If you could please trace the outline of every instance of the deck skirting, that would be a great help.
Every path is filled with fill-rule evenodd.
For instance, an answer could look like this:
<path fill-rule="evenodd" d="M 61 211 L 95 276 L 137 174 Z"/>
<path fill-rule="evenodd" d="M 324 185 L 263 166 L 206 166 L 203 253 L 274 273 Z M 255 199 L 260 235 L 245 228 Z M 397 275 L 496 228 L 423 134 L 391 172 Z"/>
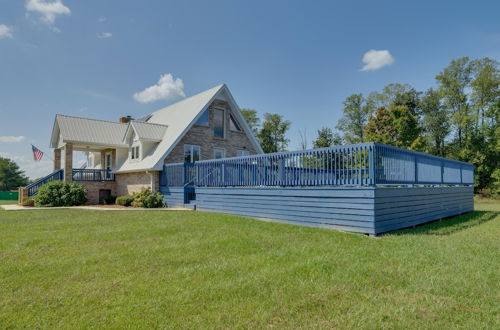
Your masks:
<path fill-rule="evenodd" d="M 439 219 L 468 212 L 473 210 L 473 187 L 463 186 L 446 187 L 361 187 L 357 188 L 337 187 L 305 188 L 255 187 L 250 188 L 244 187 L 196 187 L 196 201 L 194 201 L 197 210 L 245 216 L 263 220 L 365 233 L 374 235 L 397 229 L 409 227 Z M 180 206 L 184 202 L 182 188 L 162 188 L 168 206 Z"/>

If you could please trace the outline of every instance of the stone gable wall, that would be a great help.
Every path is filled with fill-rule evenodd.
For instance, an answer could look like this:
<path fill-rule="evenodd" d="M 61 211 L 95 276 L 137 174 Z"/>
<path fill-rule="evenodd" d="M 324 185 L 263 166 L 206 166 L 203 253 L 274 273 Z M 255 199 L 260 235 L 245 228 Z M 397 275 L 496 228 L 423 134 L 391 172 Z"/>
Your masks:
<path fill-rule="evenodd" d="M 257 153 L 250 140 L 244 132 L 230 131 L 230 119 L 229 115 L 231 111 L 227 102 L 215 100 L 209 108 L 209 126 L 194 125 L 174 148 L 167 158 L 165 159 L 165 163 L 175 163 L 184 162 L 184 145 L 187 144 L 199 145 L 201 148 L 201 160 L 214 159 L 214 148 L 224 148 L 226 151 L 226 157 L 235 157 L 238 150 L 248 150 L 252 155 Z M 213 107 L 225 108 L 226 135 L 224 139 L 214 137 Z"/>

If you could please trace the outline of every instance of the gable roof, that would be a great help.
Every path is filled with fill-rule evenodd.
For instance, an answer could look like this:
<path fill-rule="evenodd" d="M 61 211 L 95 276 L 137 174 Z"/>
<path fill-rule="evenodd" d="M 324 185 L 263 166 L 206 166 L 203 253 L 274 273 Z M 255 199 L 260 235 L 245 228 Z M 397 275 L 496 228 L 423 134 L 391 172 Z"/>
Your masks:
<path fill-rule="evenodd" d="M 133 120 L 130 123 L 125 134 L 124 141 L 128 133 L 131 128 L 135 132 L 139 139 L 140 140 L 159 142 L 163 139 L 168 126 L 166 125 Z"/>
<path fill-rule="evenodd" d="M 147 123 L 151 123 L 167 125 L 168 127 L 159 145 L 153 150 L 151 154 L 147 155 L 139 162 L 128 159 L 122 165 L 116 172 L 130 172 L 146 170 L 162 170 L 164 160 L 172 150 L 194 124 L 213 101 L 219 96 L 227 100 L 242 127 L 242 130 L 246 133 L 257 152 L 263 153 L 262 149 L 242 115 L 240 110 L 233 98 L 226 85 L 222 84 L 159 110 L 154 112 L 149 115 L 144 117 Z"/>
<path fill-rule="evenodd" d="M 57 114 L 55 120 L 50 146 L 53 148 L 57 148 L 59 143 L 59 136 L 61 135 L 64 142 L 75 142 L 124 147 L 123 137 L 129 124 L 101 120 L 91 119 Z"/>

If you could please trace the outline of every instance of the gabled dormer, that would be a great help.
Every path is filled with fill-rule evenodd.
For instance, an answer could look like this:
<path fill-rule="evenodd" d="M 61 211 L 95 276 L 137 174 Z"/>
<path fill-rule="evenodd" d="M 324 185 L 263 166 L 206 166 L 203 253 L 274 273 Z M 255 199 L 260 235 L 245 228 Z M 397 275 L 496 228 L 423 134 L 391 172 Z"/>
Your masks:
<path fill-rule="evenodd" d="M 129 146 L 129 153 L 128 158 L 132 161 L 140 161 L 152 153 L 164 137 L 168 127 L 167 125 L 157 124 L 140 121 L 135 121 L 133 120 L 128 123 L 127 129 L 125 133 L 123 142 Z"/>

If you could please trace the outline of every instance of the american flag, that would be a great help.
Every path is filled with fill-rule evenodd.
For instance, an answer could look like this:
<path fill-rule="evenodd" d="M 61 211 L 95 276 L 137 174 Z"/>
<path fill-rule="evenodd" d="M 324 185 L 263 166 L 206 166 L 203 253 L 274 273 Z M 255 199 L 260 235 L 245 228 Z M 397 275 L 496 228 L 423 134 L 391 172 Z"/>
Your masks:
<path fill-rule="evenodd" d="M 36 161 L 40 161 L 42 158 L 44 154 L 43 152 L 34 146 L 32 144 L 32 149 L 35 162 Z"/>

